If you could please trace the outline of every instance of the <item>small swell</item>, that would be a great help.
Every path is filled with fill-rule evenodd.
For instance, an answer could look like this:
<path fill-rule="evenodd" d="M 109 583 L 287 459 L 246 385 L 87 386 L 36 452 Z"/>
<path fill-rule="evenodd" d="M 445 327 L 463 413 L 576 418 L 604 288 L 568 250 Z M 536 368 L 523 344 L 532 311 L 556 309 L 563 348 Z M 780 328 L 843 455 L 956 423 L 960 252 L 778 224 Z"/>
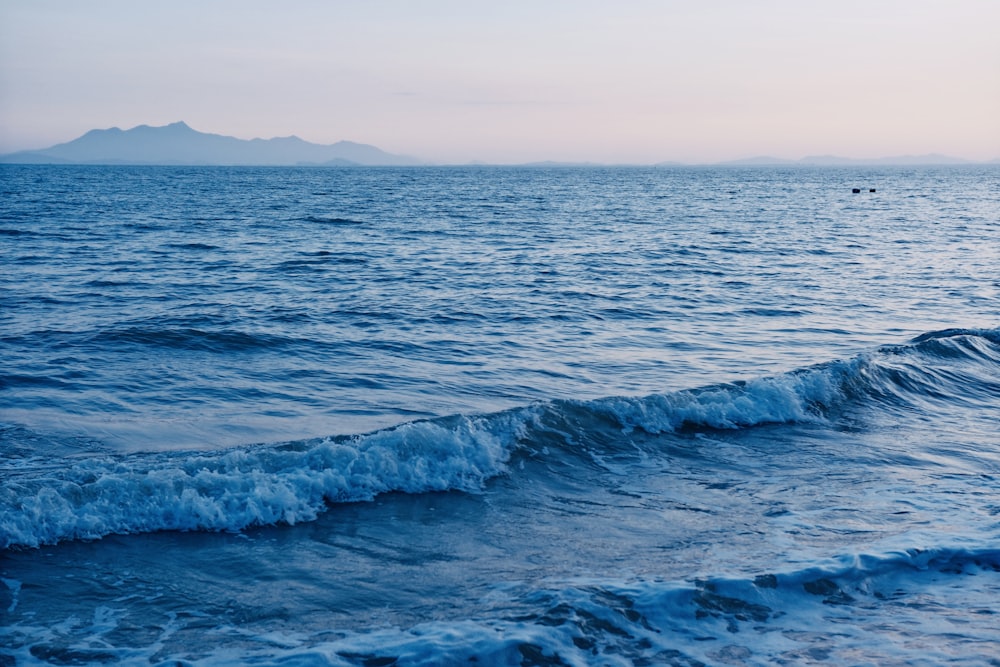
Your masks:
<path fill-rule="evenodd" d="M 983 338 L 997 345 L 1000 345 L 1000 329 L 979 329 L 952 328 L 948 329 L 925 333 L 913 338 L 910 342 L 911 345 L 918 345 L 925 342 L 960 337 L 978 337 Z"/>
<path fill-rule="evenodd" d="M 20 388 L 40 387 L 44 387 L 60 389 L 71 387 L 70 383 L 65 382 L 57 378 L 46 376 L 32 376 L 20 374 L 0 374 L 0 390 L 4 390 Z"/>
<path fill-rule="evenodd" d="M 284 345 L 289 341 L 281 337 L 228 330 L 210 331 L 193 328 L 165 329 L 151 329 L 131 327 L 124 329 L 113 330 L 100 333 L 95 337 L 101 342 L 109 342 L 119 344 L 135 344 L 166 348 L 223 352 L 279 347 Z"/>
<path fill-rule="evenodd" d="M 301 219 L 306 222 L 330 225 L 359 225 L 366 224 L 362 221 L 348 218 L 334 216 L 326 217 L 309 215 Z"/>
<path fill-rule="evenodd" d="M 191 242 L 189 243 L 173 243 L 165 244 L 169 247 L 184 250 L 215 250 L 219 249 L 219 246 L 197 242 Z"/>

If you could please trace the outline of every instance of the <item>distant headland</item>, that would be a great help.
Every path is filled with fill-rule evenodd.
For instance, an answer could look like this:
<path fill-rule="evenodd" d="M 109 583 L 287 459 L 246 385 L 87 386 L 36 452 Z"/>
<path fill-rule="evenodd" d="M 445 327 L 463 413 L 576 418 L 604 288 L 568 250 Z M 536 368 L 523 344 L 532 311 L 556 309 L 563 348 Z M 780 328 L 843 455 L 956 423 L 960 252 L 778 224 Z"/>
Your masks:
<path fill-rule="evenodd" d="M 124 131 L 116 127 L 92 130 L 74 140 L 38 150 L 25 150 L 0 156 L 0 163 L 41 164 L 235 166 L 414 166 L 431 164 L 417 158 L 389 153 L 373 145 L 344 141 L 326 145 L 308 142 L 296 136 L 246 140 L 235 137 L 196 131 L 182 121 L 158 127 L 140 125 Z M 857 159 L 827 155 L 791 160 L 766 156 L 711 163 L 662 162 L 651 165 L 609 165 L 592 162 L 534 162 L 515 166 L 550 167 L 653 166 L 658 167 L 703 166 L 849 166 L 1000 164 L 1000 158 L 984 163 L 937 154 L 926 154 L 866 159 Z M 476 161 L 474 165 L 489 165 Z"/>
<path fill-rule="evenodd" d="M 909 155 L 875 158 L 850 158 L 830 155 L 810 156 L 797 160 L 790 160 L 767 156 L 756 157 L 716 163 L 720 165 L 741 166 L 847 166 L 864 166 L 949 165 L 993 164 L 1000 163 L 1000 159 L 985 163 L 972 161 L 940 154 L 925 154 L 921 155 Z"/>
<path fill-rule="evenodd" d="M 23 151 L 0 156 L 0 163 L 64 164 L 185 165 L 323 166 L 405 166 L 422 164 L 418 159 L 388 153 L 374 146 L 346 141 L 325 145 L 311 143 L 294 136 L 278 138 L 244 140 L 229 136 L 199 132 L 182 121 L 157 127 L 141 125 L 125 131 L 117 128 L 91 130 L 77 139 L 41 150 Z"/>

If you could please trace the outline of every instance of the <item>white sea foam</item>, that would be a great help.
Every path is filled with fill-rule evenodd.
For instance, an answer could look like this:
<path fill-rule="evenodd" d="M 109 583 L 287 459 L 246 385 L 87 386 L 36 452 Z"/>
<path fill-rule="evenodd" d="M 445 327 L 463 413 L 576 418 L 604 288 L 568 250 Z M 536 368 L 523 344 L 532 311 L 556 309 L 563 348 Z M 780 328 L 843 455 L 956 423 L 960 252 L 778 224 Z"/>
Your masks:
<path fill-rule="evenodd" d="M 310 444 L 242 448 L 218 454 L 135 455 L 122 458 L 106 457 L 73 463 L 63 470 L 46 469 L 42 476 L 28 477 L 22 472 L 0 491 L 0 547 L 43 545 L 69 539 L 93 539 L 112 533 L 128 533 L 167 530 L 238 530 L 251 525 L 300 522 L 314 519 L 327 503 L 367 500 L 382 492 L 399 491 L 414 493 L 455 489 L 476 492 L 484 481 L 502 472 L 525 416 L 512 414 L 482 419 L 464 417 L 436 422 L 415 422 L 367 435 Z"/>
<path fill-rule="evenodd" d="M 65 540 L 98 538 L 107 534 L 178 530 L 238 530 L 249 526 L 314 520 L 328 503 L 368 500 L 384 492 L 477 491 L 491 478 L 505 471 L 507 462 L 520 442 L 538 435 L 526 447 L 537 447 L 546 430 L 593 427 L 592 420 L 573 425 L 557 422 L 561 406 L 570 405 L 588 415 L 609 418 L 626 430 L 639 428 L 651 433 L 671 433 L 686 427 L 732 429 L 772 423 L 822 422 L 852 401 L 878 397 L 893 401 L 921 400 L 933 390 L 952 396 L 957 390 L 926 386 L 927 382 L 946 382 L 933 372 L 934 356 L 922 357 L 922 348 L 948 338 L 953 347 L 949 354 L 962 354 L 980 376 L 993 367 L 975 360 L 977 333 L 962 331 L 922 337 L 910 345 L 880 349 L 853 358 L 745 382 L 639 398 L 617 397 L 590 401 L 539 403 L 520 409 L 474 417 L 462 416 L 410 423 L 364 435 L 305 443 L 240 448 L 219 453 L 143 454 L 31 465 L 18 458 L 5 467 L 10 481 L 0 491 L 0 548 L 49 544 Z M 977 379 L 986 398 L 993 396 L 988 379 Z M 975 383 L 959 377 L 966 394 L 977 391 Z"/>
<path fill-rule="evenodd" d="M 990 401 L 996 396 L 993 382 L 997 352 L 998 331 L 984 329 L 955 329 L 921 335 L 906 345 L 884 347 L 844 360 L 826 363 L 779 375 L 754 379 L 750 381 L 638 398 L 616 397 L 588 402 L 589 409 L 611 416 L 626 429 L 639 428 L 651 433 L 670 433 L 689 426 L 728 429 L 773 423 L 818 422 L 827 420 L 831 411 L 851 401 L 873 397 L 900 404 L 924 400 L 933 395 L 943 396 L 945 400 L 962 401 L 981 393 Z M 948 356 L 949 371 L 942 373 L 936 371 L 942 356 Z M 962 362 L 968 362 L 964 375 L 955 375 L 954 370 Z M 957 386 L 945 386 L 949 381 Z"/>
<path fill-rule="evenodd" d="M 536 617 L 489 621 L 428 622 L 409 629 L 390 629 L 350 635 L 340 641 L 307 649 L 335 664 L 357 664 L 357 659 L 395 658 L 401 665 L 459 664 L 473 660 L 494 664 L 632 665 L 638 662 L 653 664 L 760 664 L 804 662 L 822 658 L 851 663 L 853 656 L 867 656 L 870 660 L 903 664 L 918 660 L 947 660 L 956 650 L 972 661 L 986 659 L 1000 639 L 1000 630 L 991 622 L 996 593 L 1000 590 L 1000 555 L 995 551 L 969 551 L 943 548 L 892 553 L 846 555 L 802 570 L 759 576 L 753 579 L 721 579 L 690 582 L 613 582 L 592 580 L 570 582 L 544 590 L 523 591 L 520 603 L 534 606 Z M 928 657 L 919 639 L 933 639 L 940 653 Z M 941 605 L 941 615 L 929 617 L 922 608 L 931 601 Z M 836 625 L 838 633 L 816 631 Z M 288 650 L 289 658 L 306 647 Z"/>
<path fill-rule="evenodd" d="M 856 381 L 865 366 L 864 358 L 860 358 L 778 376 L 756 379 L 745 383 L 712 387 L 696 391 L 686 391 L 640 398 L 611 398 L 592 402 L 593 408 L 609 413 L 626 428 L 639 428 L 652 433 L 673 432 L 687 425 L 717 428 L 734 428 L 771 423 L 804 422 L 821 420 L 829 407 L 847 398 L 848 383 Z"/>
<path fill-rule="evenodd" d="M 920 664 L 947 663 L 960 655 L 964 664 L 986 664 L 1000 638 L 993 611 L 1000 586 L 1000 554 L 994 550 L 967 551 L 962 549 L 941 548 L 878 554 L 849 554 L 798 570 L 763 574 L 754 578 L 721 578 L 686 582 L 593 580 L 551 581 L 541 588 L 510 583 L 498 587 L 493 597 L 495 618 L 444 618 L 404 628 L 391 627 L 313 636 L 308 633 L 275 630 L 256 634 L 222 620 L 212 630 L 213 644 L 190 651 L 171 639 L 186 623 L 172 616 L 159 637 L 145 648 L 116 647 L 100 639 L 116 632 L 124 617 L 108 608 L 97 608 L 92 619 L 74 619 L 88 640 L 68 646 L 49 629 L 23 622 L 0 633 L 17 633 L 20 651 L 11 654 L 29 661 L 43 654 L 60 661 L 156 660 L 214 667 L 245 664 L 389 665 L 490 664 L 616 665 L 649 664 L 786 664 L 810 662 Z"/>

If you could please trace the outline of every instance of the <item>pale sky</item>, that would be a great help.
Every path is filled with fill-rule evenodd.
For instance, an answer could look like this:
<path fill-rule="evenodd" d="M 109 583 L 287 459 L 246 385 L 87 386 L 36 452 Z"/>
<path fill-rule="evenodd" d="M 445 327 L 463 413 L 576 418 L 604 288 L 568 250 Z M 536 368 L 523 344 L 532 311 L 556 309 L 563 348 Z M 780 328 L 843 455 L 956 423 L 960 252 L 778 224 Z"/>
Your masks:
<path fill-rule="evenodd" d="M 438 163 L 553 160 L 646 163 L 665 161 L 708 162 L 764 155 L 788 158 L 827 154 L 860 158 L 935 153 L 977 160 L 1000 158 L 1000 0 L 490 0 L 282 0 L 172 0 L 163 3 L 128 0 L 0 0 L 0 153 L 48 146 L 73 139 L 92 128 L 162 125 L 183 120 L 197 130 L 246 138 L 296 135 L 319 144 L 348 139 Z"/>

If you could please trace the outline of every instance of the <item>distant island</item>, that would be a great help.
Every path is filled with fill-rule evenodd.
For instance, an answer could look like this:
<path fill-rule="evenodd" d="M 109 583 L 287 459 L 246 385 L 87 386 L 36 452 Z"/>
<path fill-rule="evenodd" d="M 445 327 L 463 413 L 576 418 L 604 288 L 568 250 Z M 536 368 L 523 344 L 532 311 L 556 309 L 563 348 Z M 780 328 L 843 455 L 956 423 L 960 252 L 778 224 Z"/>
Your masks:
<path fill-rule="evenodd" d="M 794 166 L 798 165 L 807 166 L 862 166 L 895 165 L 899 166 L 912 165 L 945 165 L 978 164 L 971 161 L 939 154 L 927 154 L 923 155 L 911 155 L 875 158 L 849 158 L 829 155 L 817 156 L 810 156 L 797 160 L 790 160 L 767 156 L 763 156 L 729 161 L 718 163 L 719 165 L 738 166 Z"/>
<path fill-rule="evenodd" d="M 117 128 L 91 130 L 77 139 L 40 150 L 22 151 L 0 156 L 0 163 L 64 164 L 183 165 L 326 166 L 405 166 L 422 164 L 418 159 L 388 153 L 374 146 L 346 141 L 325 145 L 311 143 L 294 136 L 280 138 L 244 140 L 233 137 L 196 131 L 182 121 L 157 127 L 141 125 L 125 131 Z"/>
<path fill-rule="evenodd" d="M 126 130 L 116 128 L 91 130 L 77 139 L 44 149 L 21 151 L 0 156 L 0 163 L 41 164 L 240 166 L 413 166 L 429 164 L 413 157 L 391 154 L 371 145 L 344 141 L 326 145 L 311 143 L 295 136 L 277 138 L 244 140 L 229 136 L 199 132 L 182 121 L 159 127 L 142 125 Z M 706 164 L 673 162 L 662 162 L 651 165 L 609 165 L 593 162 L 542 161 L 509 166 L 548 167 L 652 166 L 657 167 L 708 166 L 854 166 L 1000 164 L 1000 158 L 983 164 L 939 154 L 866 159 L 857 159 L 826 155 L 793 160 L 764 156 Z M 490 166 L 477 160 L 473 165 Z"/>

